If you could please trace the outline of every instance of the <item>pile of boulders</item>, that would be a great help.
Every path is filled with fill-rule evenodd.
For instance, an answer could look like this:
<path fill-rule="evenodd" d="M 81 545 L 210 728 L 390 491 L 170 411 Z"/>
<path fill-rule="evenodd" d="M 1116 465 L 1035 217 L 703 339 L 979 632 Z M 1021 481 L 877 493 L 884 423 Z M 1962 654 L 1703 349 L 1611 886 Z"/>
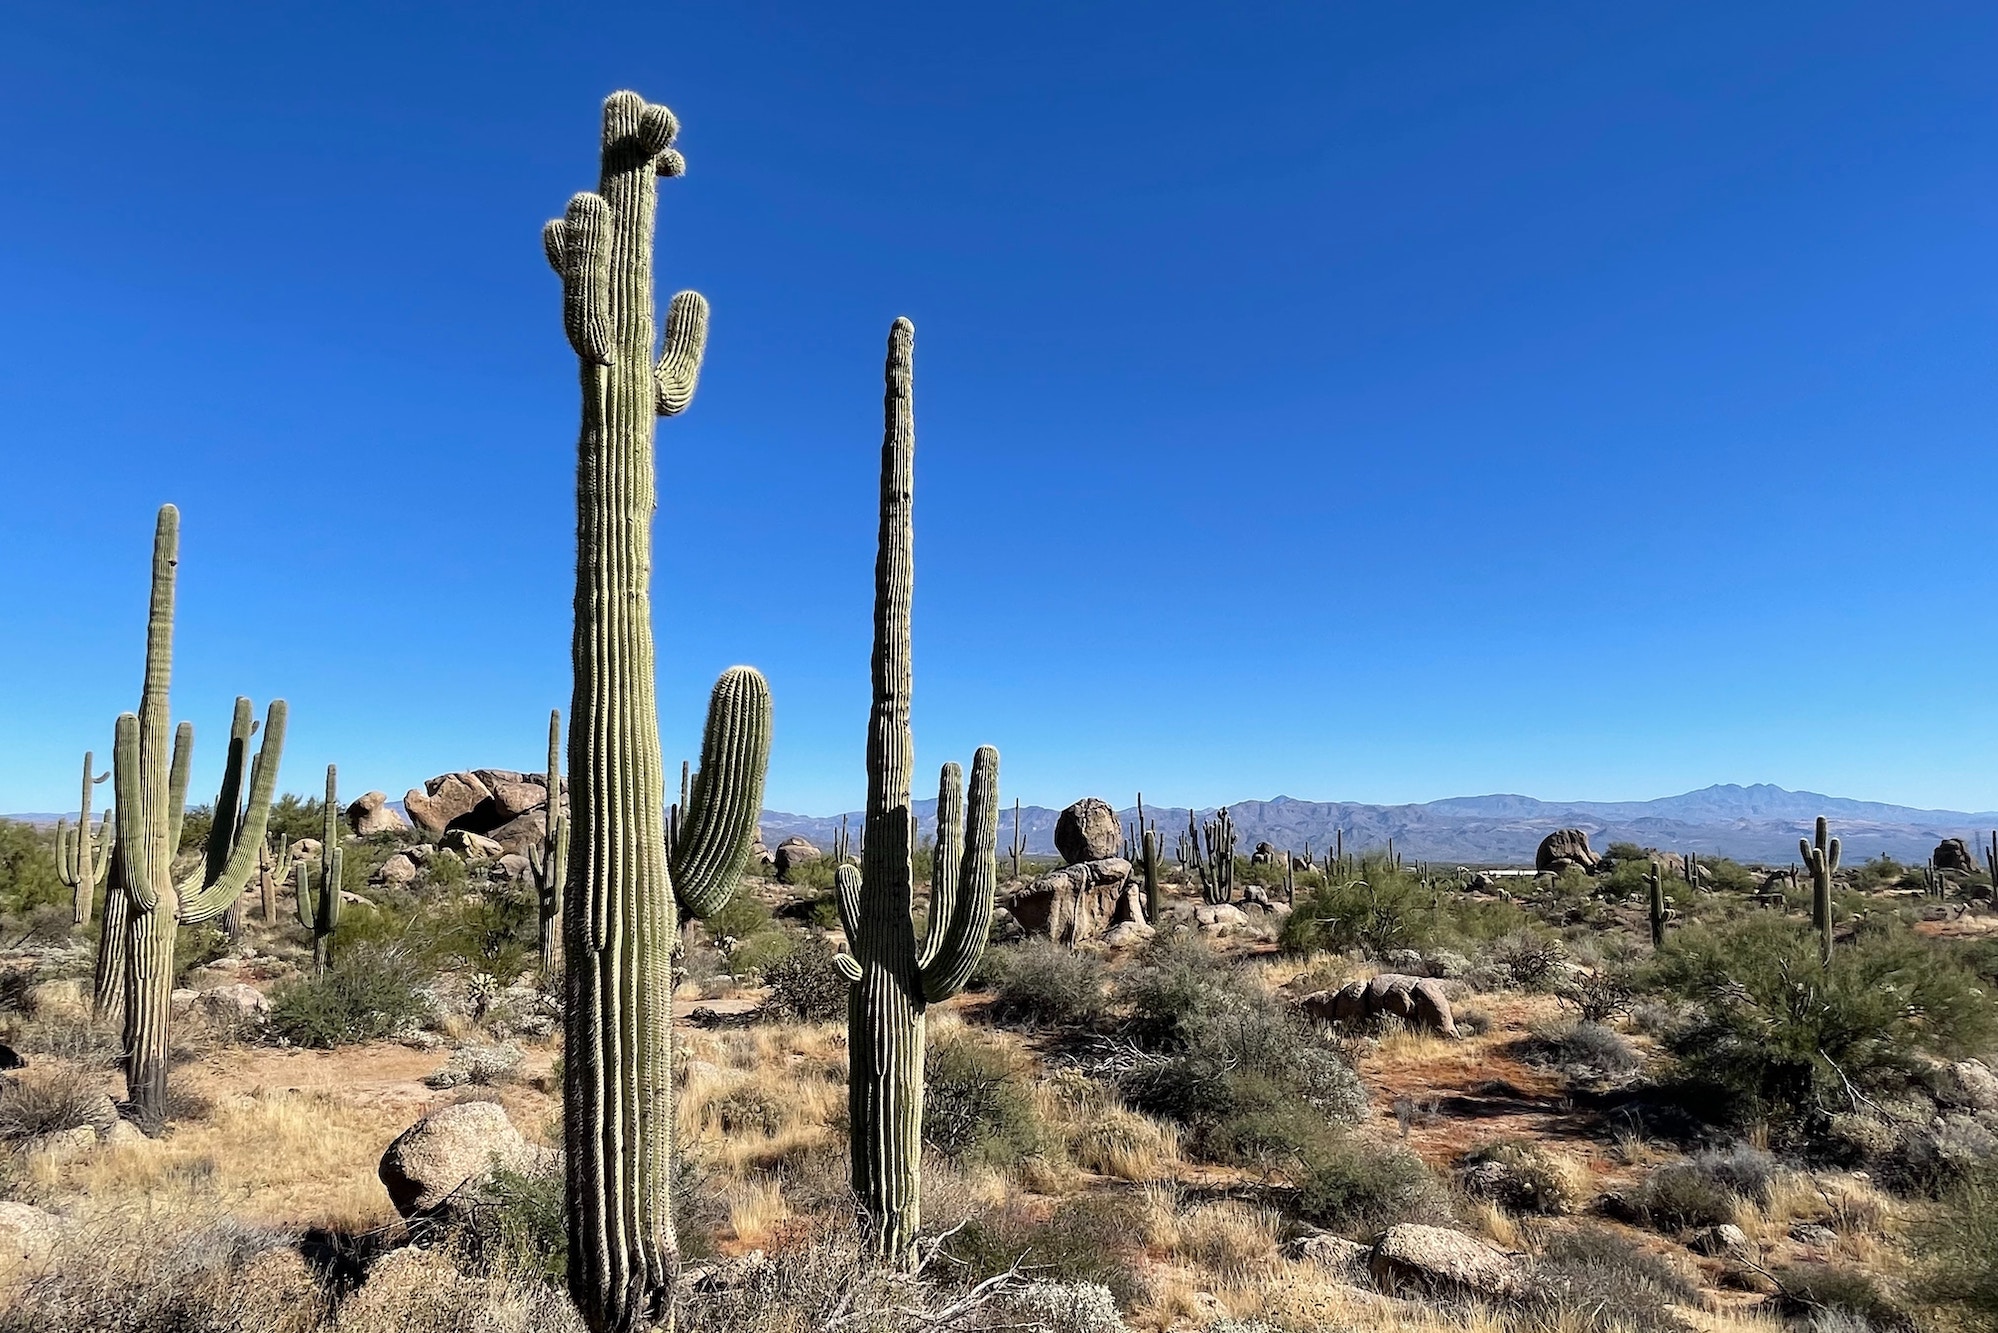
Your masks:
<path fill-rule="evenodd" d="M 1350 981 L 1337 988 L 1315 992 L 1298 1001 L 1298 1009 L 1306 1016 L 1318 1021 L 1351 1025 L 1366 1024 L 1388 1016 L 1399 1019 L 1412 1029 L 1450 1038 L 1459 1036 L 1447 991 L 1437 979 L 1400 973 L 1382 973 L 1370 979 Z"/>
<path fill-rule="evenodd" d="M 1083 798 L 1062 811 L 1055 828 L 1055 842 L 1065 864 L 1060 869 L 1038 876 L 1006 897 L 1003 905 L 1024 932 L 1071 945 L 1100 940 L 1114 948 L 1137 942 L 1153 933 L 1145 913 L 1141 883 L 1133 879 L 1131 862 L 1116 854 L 1121 850 L 1122 830 L 1113 808 L 1098 798 Z"/>
<path fill-rule="evenodd" d="M 413 788 L 405 795 L 404 806 L 417 828 L 436 837 L 459 832 L 485 839 L 499 847 L 501 854 L 524 853 L 545 838 L 549 795 L 544 774 L 495 769 L 481 769 L 444 774 L 427 780 L 421 788 Z M 563 782 L 557 798 L 567 804 L 567 783 Z"/>

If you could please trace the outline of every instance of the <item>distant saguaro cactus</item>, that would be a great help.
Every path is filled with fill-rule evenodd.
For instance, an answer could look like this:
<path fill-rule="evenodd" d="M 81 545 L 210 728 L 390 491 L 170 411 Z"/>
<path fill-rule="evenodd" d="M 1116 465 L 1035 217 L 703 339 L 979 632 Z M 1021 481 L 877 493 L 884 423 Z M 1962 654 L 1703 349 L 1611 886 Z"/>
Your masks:
<path fill-rule="evenodd" d="M 1667 911 L 1662 869 L 1654 860 L 1647 876 L 1649 892 L 1649 918 L 1651 938 L 1654 949 L 1664 947 Z"/>
<path fill-rule="evenodd" d="M 252 759 L 248 747 L 255 728 L 249 699 L 237 698 L 227 754 L 204 860 L 188 879 L 177 884 L 170 873 L 181 827 L 192 742 L 192 726 L 181 723 L 168 754 L 169 699 L 179 512 L 169 504 L 160 509 L 155 537 L 144 683 L 139 712 L 122 714 L 117 721 L 113 764 L 120 877 L 127 893 L 124 1042 L 128 1096 L 141 1127 L 155 1130 L 164 1118 L 176 928 L 213 919 L 234 902 L 255 870 L 281 757 L 287 712 L 283 699 L 268 706 L 261 749 Z"/>
<path fill-rule="evenodd" d="M 1227 808 L 1221 807 L 1214 818 L 1201 825 L 1196 824 L 1194 814 L 1189 810 L 1189 838 L 1194 866 L 1201 880 L 1204 900 L 1211 905 L 1222 905 L 1232 902 L 1237 835 Z M 1202 848 L 1203 834 L 1205 845 L 1204 854 Z"/>
<path fill-rule="evenodd" d="M 326 772 L 320 859 L 319 889 L 314 893 L 309 864 L 301 859 L 296 865 L 296 908 L 299 924 L 312 934 L 315 970 L 323 975 L 331 966 L 335 938 L 341 914 L 341 888 L 344 878 L 344 853 L 339 824 L 337 766 L 329 763 Z"/>
<path fill-rule="evenodd" d="M 741 666 L 723 674 L 711 695 L 700 764 L 668 853 L 650 609 L 655 419 L 685 410 L 695 389 L 707 331 L 708 305 L 696 292 L 680 292 L 670 303 L 662 353 L 654 361 L 653 240 L 658 178 L 683 174 L 673 113 L 628 91 L 604 102 L 599 190 L 577 194 L 543 233 L 548 260 L 562 279 L 565 332 L 580 362 L 582 413 L 577 476 L 577 554 L 569 756 L 571 838 L 561 915 L 565 990 L 564 1107 L 569 1288 L 594 1333 L 627 1333 L 669 1316 L 678 1260 L 670 1206 L 672 1114 L 671 997 L 680 905 L 697 918 L 725 905 L 746 859 L 760 805 L 770 737 L 770 698 L 762 676 Z"/>
<path fill-rule="evenodd" d="M 1841 846 L 1838 837 L 1828 837 L 1828 821 L 1823 815 L 1816 819 L 1814 841 L 1799 839 L 1800 855 L 1811 876 L 1813 885 L 1813 920 L 1820 933 L 1821 962 L 1828 968 L 1833 955 L 1832 878 L 1839 866 Z"/>
<path fill-rule="evenodd" d="M 109 771 L 93 776 L 94 754 L 86 751 L 84 759 L 78 824 L 73 832 L 65 818 L 58 821 L 56 840 L 56 859 L 60 881 L 72 891 L 72 923 L 78 925 L 88 922 L 96 889 L 104 883 L 114 856 L 115 829 L 113 811 L 107 810 L 94 836 L 90 826 L 93 786 L 111 777 Z"/>
<path fill-rule="evenodd" d="M 262 916 L 266 927 L 275 926 L 278 920 L 278 888 L 290 876 L 293 866 L 293 853 L 289 841 L 280 836 L 274 838 L 267 834 L 258 856 L 258 871 Z"/>
<path fill-rule="evenodd" d="M 546 773 L 547 811 L 542 839 L 529 847 L 528 856 L 531 876 L 537 891 L 538 915 L 538 962 L 544 977 L 553 974 L 557 954 L 563 883 L 566 876 L 569 839 L 568 814 L 561 798 L 560 753 L 561 711 L 551 709 Z"/>
<path fill-rule="evenodd" d="M 861 868 L 843 864 L 837 869 L 838 907 L 852 953 L 836 957 L 849 982 L 849 1111 L 852 1182 L 875 1255 L 896 1265 L 907 1261 L 919 1227 L 926 1006 L 955 995 L 966 985 L 989 938 L 996 881 L 999 755 L 990 745 L 975 752 L 967 802 L 959 766 L 946 763 L 941 773 L 927 934 L 920 951 L 914 936 L 911 781 L 914 750 L 911 727 L 913 540 L 913 325 L 897 318 L 888 337 L 871 673 L 872 700 L 866 749 L 867 787 Z"/>

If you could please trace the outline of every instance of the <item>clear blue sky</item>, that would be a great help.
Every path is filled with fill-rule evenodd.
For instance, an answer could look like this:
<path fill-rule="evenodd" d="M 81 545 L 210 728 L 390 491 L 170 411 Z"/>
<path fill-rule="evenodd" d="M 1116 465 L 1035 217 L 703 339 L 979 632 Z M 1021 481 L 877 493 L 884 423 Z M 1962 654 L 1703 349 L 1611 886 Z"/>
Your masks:
<path fill-rule="evenodd" d="M 69 2 L 0 15 L 0 588 L 0 810 L 68 808 L 78 759 L 137 698 L 152 512 L 171 499 L 185 515 L 175 707 L 202 735 L 197 791 L 211 791 L 234 694 L 292 702 L 285 787 L 309 792 L 335 759 L 352 794 L 463 766 L 534 764 L 550 705 L 567 705 L 576 384 L 537 230 L 594 176 L 599 100 L 624 86 L 675 108 L 691 172 L 662 189 L 660 282 L 703 290 L 716 312 L 699 399 L 662 428 L 656 557 L 661 709 L 669 760 L 695 748 L 707 683 L 735 661 L 762 666 L 777 698 L 770 805 L 826 813 L 861 801 L 882 346 L 894 315 L 917 322 L 916 726 L 921 769 L 998 744 L 1006 796 L 1057 805 L 1086 792 L 1188 804 L 1266 795 L 1388 801 L 1480 792 L 1632 799 L 1732 780 L 1955 808 L 1998 808 L 1998 560 L 1994 560 L 1998 9 L 1988 4 L 690 5 L 113 5 Z"/>

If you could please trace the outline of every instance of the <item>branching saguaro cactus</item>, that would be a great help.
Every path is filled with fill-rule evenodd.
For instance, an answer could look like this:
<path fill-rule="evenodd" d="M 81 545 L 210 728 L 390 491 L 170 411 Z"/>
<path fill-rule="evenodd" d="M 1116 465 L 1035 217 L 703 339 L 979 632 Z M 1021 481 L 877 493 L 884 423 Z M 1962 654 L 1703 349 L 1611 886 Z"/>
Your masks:
<path fill-rule="evenodd" d="M 537 891 L 538 915 L 538 961 L 543 976 L 553 975 L 557 956 L 563 882 L 566 876 L 569 839 L 568 813 L 562 799 L 560 771 L 561 711 L 551 709 L 546 773 L 547 811 L 541 842 L 531 845 L 528 853 L 530 874 Z"/>
<path fill-rule="evenodd" d="M 331 967 L 335 939 L 341 914 L 341 888 L 344 877 L 344 851 L 341 845 L 338 805 L 337 766 L 329 764 L 326 773 L 320 858 L 319 886 L 316 893 L 312 886 L 309 863 L 300 859 L 296 865 L 296 908 L 299 924 L 312 934 L 315 970 L 322 975 Z"/>
<path fill-rule="evenodd" d="M 662 352 L 655 361 L 652 256 L 658 178 L 683 174 L 672 112 L 621 91 L 604 103 L 599 189 L 572 197 L 565 215 L 544 228 L 544 249 L 562 281 L 565 331 L 580 363 L 582 423 L 578 452 L 577 570 L 572 648 L 574 673 L 569 749 L 571 838 L 561 915 L 565 987 L 564 1089 L 569 1287 L 585 1320 L 596 1333 L 627 1333 L 669 1316 L 678 1259 L 670 1208 L 672 958 L 678 938 L 679 907 L 702 917 L 725 905 L 747 856 L 761 802 L 770 735 L 770 699 L 763 677 L 747 667 L 724 672 L 711 697 L 700 764 L 668 855 L 649 596 L 655 417 L 677 414 L 692 401 L 705 342 L 708 306 L 696 292 L 680 292 L 670 303 Z"/>
<path fill-rule="evenodd" d="M 868 786 L 860 869 L 844 864 L 837 870 L 838 908 L 852 952 L 838 963 L 849 982 L 849 1109 L 852 1181 L 876 1256 L 898 1265 L 907 1259 L 920 1224 L 921 1137 L 926 1007 L 962 991 L 987 943 L 993 910 L 999 802 L 997 750 L 981 746 L 975 754 L 967 799 L 959 766 L 947 763 L 941 773 L 927 936 L 919 949 L 913 927 L 912 694 L 913 481 L 912 324 L 897 318 L 888 338 L 871 674 L 872 700 L 866 751 Z"/>
<path fill-rule="evenodd" d="M 1840 855 L 1840 840 L 1835 837 L 1828 838 L 1828 820 L 1821 815 L 1816 819 L 1814 841 L 1799 840 L 1800 854 L 1813 882 L 1813 920 L 1820 933 L 1821 962 L 1829 968 L 1833 953 L 1832 877 L 1839 867 Z"/>
<path fill-rule="evenodd" d="M 109 771 L 93 777 L 94 753 L 86 752 L 83 759 L 79 820 L 75 831 L 71 830 L 66 819 L 59 819 L 56 838 L 56 856 L 59 878 L 72 892 L 72 923 L 80 926 L 89 920 L 95 891 L 104 883 L 114 856 L 115 827 L 112 811 L 107 810 L 94 836 L 90 826 L 93 787 L 110 777 Z"/>
<path fill-rule="evenodd" d="M 1194 868 L 1201 879 L 1204 899 L 1210 905 L 1220 905 L 1232 902 L 1237 835 L 1228 811 L 1224 806 L 1204 826 L 1196 825 L 1193 813 L 1189 810 L 1189 837 Z M 1202 835 L 1206 841 L 1204 855 L 1202 849 Z"/>
<path fill-rule="evenodd" d="M 160 510 L 155 538 L 144 684 L 139 711 L 118 717 L 114 753 L 117 847 L 127 900 L 124 1041 L 128 1097 L 139 1125 L 156 1130 L 164 1116 L 176 928 L 213 919 L 237 899 L 255 870 L 281 757 L 287 713 L 285 701 L 273 700 L 267 711 L 261 748 L 253 759 L 248 748 L 255 728 L 249 699 L 237 698 L 221 787 L 214 803 L 213 823 L 202 862 L 187 879 L 176 884 L 171 871 L 183 815 L 193 728 L 183 722 L 168 753 L 169 702 L 178 529 L 178 511 L 169 504 Z"/>
<path fill-rule="evenodd" d="M 293 853 L 289 840 L 267 834 L 258 857 L 258 875 L 263 920 L 267 927 L 276 926 L 278 919 L 278 889 L 291 874 L 293 866 Z"/>

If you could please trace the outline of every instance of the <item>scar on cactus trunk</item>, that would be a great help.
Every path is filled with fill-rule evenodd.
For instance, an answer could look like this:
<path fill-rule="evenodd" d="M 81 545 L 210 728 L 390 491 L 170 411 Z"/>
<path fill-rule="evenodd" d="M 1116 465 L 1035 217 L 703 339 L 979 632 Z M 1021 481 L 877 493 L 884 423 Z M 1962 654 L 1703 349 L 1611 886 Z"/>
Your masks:
<path fill-rule="evenodd" d="M 770 738 L 770 693 L 757 671 L 737 666 L 722 675 L 711 697 L 700 763 L 673 848 L 667 848 L 650 608 L 655 418 L 683 411 L 694 394 L 706 336 L 708 305 L 696 292 L 675 295 L 656 362 L 652 259 L 658 178 L 682 175 L 684 160 L 671 146 L 679 126 L 669 109 L 621 91 L 604 102 L 599 190 L 578 194 L 543 233 L 547 258 L 562 280 L 564 329 L 579 361 L 582 403 L 577 476 L 577 554 L 569 747 L 571 843 L 560 907 L 565 988 L 564 1107 L 569 1288 L 594 1333 L 623 1333 L 670 1321 L 678 1258 L 670 1210 L 672 962 L 682 910 L 704 917 L 726 904 L 747 856 L 760 806 Z"/>
<path fill-rule="evenodd" d="M 117 846 L 125 894 L 124 1039 L 126 1081 L 134 1118 L 149 1132 L 158 1128 L 164 1116 L 176 929 L 216 918 L 236 900 L 256 868 L 283 745 L 287 708 L 282 699 L 271 702 L 263 728 L 263 746 L 252 759 L 248 746 L 256 729 L 249 699 L 237 698 L 221 787 L 213 805 L 214 817 L 203 861 L 186 880 L 175 883 L 170 871 L 182 827 L 193 732 L 186 722 L 175 731 L 170 760 L 167 741 L 179 512 L 170 504 L 160 509 L 155 540 L 144 681 L 139 711 L 118 717 L 114 752 Z M 103 928 L 113 928 L 109 910 Z"/>
<path fill-rule="evenodd" d="M 852 953 L 836 959 L 849 982 L 849 1106 L 852 1182 L 875 1255 L 894 1264 L 907 1262 L 920 1224 L 920 1179 L 926 1008 L 963 990 L 988 940 L 995 892 L 998 813 L 998 753 L 989 745 L 976 751 L 967 802 L 958 765 L 945 765 L 940 785 L 928 931 L 919 953 L 914 935 L 911 786 L 911 617 L 913 570 L 913 489 L 912 324 L 898 318 L 888 338 L 872 664 L 872 702 L 866 753 L 868 788 L 860 869 L 844 863 L 836 870 L 839 910 Z"/>

